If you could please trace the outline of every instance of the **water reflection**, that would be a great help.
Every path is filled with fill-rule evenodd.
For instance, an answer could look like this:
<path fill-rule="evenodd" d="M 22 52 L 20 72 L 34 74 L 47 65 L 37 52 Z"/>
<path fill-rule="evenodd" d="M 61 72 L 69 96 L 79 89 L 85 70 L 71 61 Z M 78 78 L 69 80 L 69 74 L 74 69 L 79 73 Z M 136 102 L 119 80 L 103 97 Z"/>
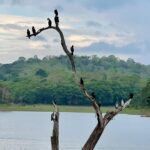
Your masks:
<path fill-rule="evenodd" d="M 50 150 L 51 145 L 50 144 L 50 137 L 52 129 L 52 123 L 50 120 L 50 112 L 0 112 L 0 150 Z M 128 115 L 118 115 L 109 124 L 106 128 L 103 134 L 101 139 L 94 150 L 150 150 L 150 145 L 149 141 L 150 137 L 150 118 L 146 118 L 138 116 Z M 94 114 L 88 113 L 60 113 L 60 150 L 80 150 L 84 143 L 87 139 L 94 127 L 96 123 L 96 119 Z"/>

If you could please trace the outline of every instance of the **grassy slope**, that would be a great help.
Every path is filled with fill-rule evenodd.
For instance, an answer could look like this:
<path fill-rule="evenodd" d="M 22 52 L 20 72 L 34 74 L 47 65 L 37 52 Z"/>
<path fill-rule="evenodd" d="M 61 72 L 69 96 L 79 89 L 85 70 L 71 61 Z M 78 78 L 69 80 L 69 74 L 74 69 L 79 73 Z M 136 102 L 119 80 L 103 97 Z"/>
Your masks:
<path fill-rule="evenodd" d="M 53 109 L 54 108 L 50 105 L 14 105 L 14 104 L 12 105 L 0 104 L 0 111 L 39 111 L 43 112 L 43 111 L 47 112 L 48 111 L 52 111 Z M 61 112 L 86 112 L 86 113 L 90 112 L 94 112 L 93 108 L 88 106 L 59 106 L 60 113 Z M 148 108 L 144 108 L 146 109 L 142 108 L 138 109 L 134 108 L 126 108 L 122 113 L 128 114 L 141 115 L 145 115 L 150 116 L 150 109 Z M 114 108 L 110 107 L 102 107 L 102 112 L 106 112 Z"/>

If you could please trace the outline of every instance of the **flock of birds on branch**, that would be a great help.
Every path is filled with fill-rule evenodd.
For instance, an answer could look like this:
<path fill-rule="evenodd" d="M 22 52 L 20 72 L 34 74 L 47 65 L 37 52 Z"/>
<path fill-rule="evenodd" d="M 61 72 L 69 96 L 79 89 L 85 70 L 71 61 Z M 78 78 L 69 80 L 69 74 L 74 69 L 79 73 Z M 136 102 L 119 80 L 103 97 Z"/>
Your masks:
<path fill-rule="evenodd" d="M 56 10 L 54 10 L 55 15 L 54 19 L 56 27 L 58 27 L 59 23 L 58 11 Z M 35 28 L 36 27 L 32 26 L 32 33 L 35 37 L 37 33 Z M 47 18 L 48 22 L 48 26 L 51 27 L 52 26 L 52 22 L 50 18 Z M 31 33 L 29 29 L 27 29 L 27 36 L 30 40 L 31 34 Z"/>
<path fill-rule="evenodd" d="M 32 35 L 36 36 L 38 31 L 36 33 L 36 30 L 34 26 L 32 26 L 32 34 L 31 34 L 29 29 L 27 29 L 27 36 L 30 40 L 30 38 Z M 55 16 L 54 19 L 56 27 L 57 29 L 59 25 L 59 20 L 58 13 L 57 9 L 55 10 L 54 11 Z M 123 100 L 122 99 L 119 105 L 119 102 L 116 102 L 115 107 L 117 109 L 121 107 L 122 108 L 123 108 L 126 102 Z M 51 27 L 52 26 L 52 22 L 50 18 L 47 18 L 48 23 L 48 27 Z M 96 97 L 94 92 L 91 93 L 91 98 L 96 101 Z M 70 49 L 71 51 L 71 55 L 75 54 L 74 53 L 74 46 L 72 45 Z M 84 87 L 84 82 L 82 78 L 80 78 L 80 85 Z M 133 97 L 133 93 L 130 93 L 129 98 L 130 99 L 134 98 Z M 97 101 L 98 106 L 101 107 L 101 102 L 99 102 Z"/>
<path fill-rule="evenodd" d="M 132 99 L 134 95 L 132 94 L 134 93 L 130 93 L 127 101 L 126 102 L 123 100 L 123 98 L 119 104 L 118 100 L 115 105 L 116 110 L 117 109 L 121 107 L 122 109 L 125 105 L 125 103 L 126 105 L 128 101 L 129 102 L 128 100 Z M 92 99 L 96 101 L 96 97 L 94 92 L 92 92 L 91 95 Z M 84 82 L 81 76 L 80 80 L 80 84 L 83 88 L 84 86 Z M 98 106 L 101 107 L 101 102 L 97 101 Z"/>
<path fill-rule="evenodd" d="M 37 36 L 35 35 L 37 35 L 37 32 L 34 26 L 32 26 L 32 35 L 31 33 L 29 29 L 27 29 L 27 36 L 30 40 L 31 35 Z M 54 11 L 55 15 L 54 19 L 56 27 L 58 28 L 59 24 L 59 20 L 58 13 L 57 9 L 55 10 Z M 52 26 L 52 22 L 50 18 L 47 18 L 48 23 L 48 27 L 51 27 Z M 70 49 L 71 51 L 71 55 L 75 54 L 74 53 L 74 46 L 72 45 Z"/>

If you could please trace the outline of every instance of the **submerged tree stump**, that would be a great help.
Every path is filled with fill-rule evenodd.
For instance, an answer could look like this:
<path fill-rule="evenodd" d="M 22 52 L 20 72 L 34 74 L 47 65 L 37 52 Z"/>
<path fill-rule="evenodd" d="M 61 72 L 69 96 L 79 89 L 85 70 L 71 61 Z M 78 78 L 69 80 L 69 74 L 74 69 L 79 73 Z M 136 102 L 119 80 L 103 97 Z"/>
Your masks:
<path fill-rule="evenodd" d="M 53 129 L 51 139 L 51 146 L 52 150 L 59 150 L 59 112 L 57 107 L 54 103 L 54 111 L 51 115 L 51 121 L 53 121 Z"/>

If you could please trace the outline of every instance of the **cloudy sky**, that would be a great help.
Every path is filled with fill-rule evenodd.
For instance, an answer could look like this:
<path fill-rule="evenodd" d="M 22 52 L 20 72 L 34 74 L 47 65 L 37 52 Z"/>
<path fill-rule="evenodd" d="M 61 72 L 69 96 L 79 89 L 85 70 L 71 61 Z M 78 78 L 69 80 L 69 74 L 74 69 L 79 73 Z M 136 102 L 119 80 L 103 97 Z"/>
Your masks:
<path fill-rule="evenodd" d="M 132 58 L 136 61 L 145 64 L 150 64 L 150 0 L 41 0 L 0 0 L 0 63 L 9 63 L 21 56 L 30 57 L 37 55 L 41 58 L 47 55 L 57 55 L 64 54 L 61 48 L 58 34 L 54 30 L 45 31 L 36 37 L 33 37 L 30 41 L 26 36 L 26 29 L 29 28 L 30 30 L 33 25 L 38 29 L 47 26 L 47 17 L 49 17 L 53 20 L 54 15 L 53 10 L 58 8 L 60 21 L 60 27 L 64 33 L 68 47 L 75 45 L 75 54 L 80 55 L 94 55 L 103 56 L 114 55 L 122 59 Z"/>

